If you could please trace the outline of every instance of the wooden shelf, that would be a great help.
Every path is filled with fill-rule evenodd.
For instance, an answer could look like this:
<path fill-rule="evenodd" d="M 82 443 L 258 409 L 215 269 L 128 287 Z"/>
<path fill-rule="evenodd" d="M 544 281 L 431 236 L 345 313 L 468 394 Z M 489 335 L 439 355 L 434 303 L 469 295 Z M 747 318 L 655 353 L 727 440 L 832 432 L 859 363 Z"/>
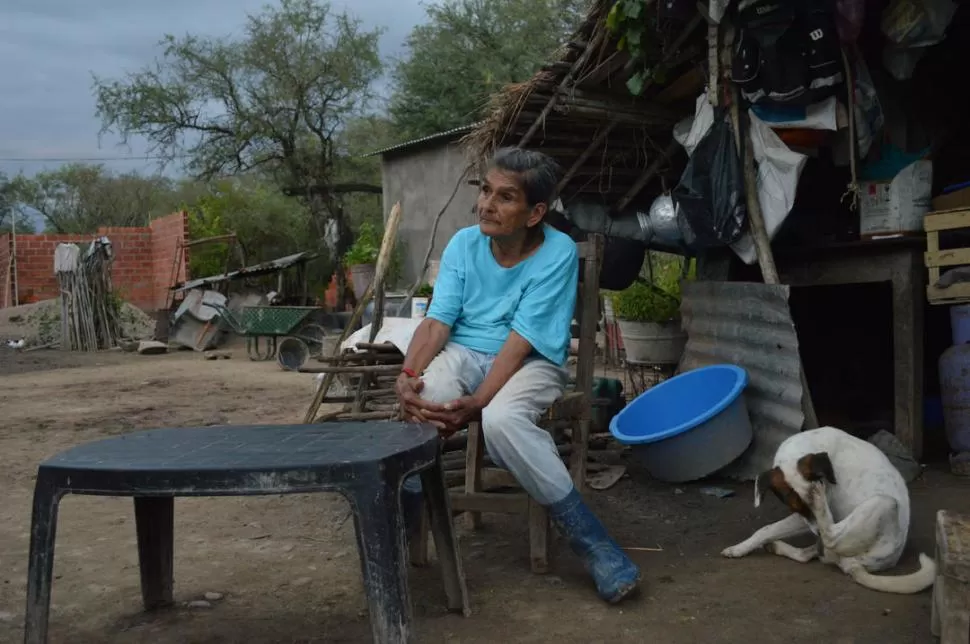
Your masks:
<path fill-rule="evenodd" d="M 926 233 L 926 244 L 927 250 L 924 255 L 924 263 L 928 271 L 927 300 L 934 305 L 970 303 L 970 282 L 956 283 L 942 289 L 936 285 L 940 278 L 942 268 L 953 268 L 963 266 L 970 266 L 970 248 L 939 249 L 939 235 L 941 231 L 970 229 L 970 209 L 956 209 L 929 213 L 924 218 L 924 229 Z"/>

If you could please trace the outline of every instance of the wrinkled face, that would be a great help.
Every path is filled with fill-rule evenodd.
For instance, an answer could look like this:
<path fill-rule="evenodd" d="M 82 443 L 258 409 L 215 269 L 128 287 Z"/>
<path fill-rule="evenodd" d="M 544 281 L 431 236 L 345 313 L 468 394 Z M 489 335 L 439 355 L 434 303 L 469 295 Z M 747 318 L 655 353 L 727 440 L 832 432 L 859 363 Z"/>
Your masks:
<path fill-rule="evenodd" d="M 546 211 L 546 204 L 542 203 L 530 207 L 520 178 L 517 174 L 491 168 L 482 182 L 477 201 L 476 209 L 482 234 L 494 238 L 505 238 L 514 236 L 540 223 Z"/>
<path fill-rule="evenodd" d="M 758 476 L 755 483 L 755 507 L 759 506 L 765 492 L 770 491 L 793 512 L 799 514 L 809 520 L 813 520 L 812 512 L 805 500 L 812 485 L 824 479 L 829 483 L 836 484 L 836 480 L 830 459 L 826 452 L 804 455 L 794 463 L 782 463 Z"/>

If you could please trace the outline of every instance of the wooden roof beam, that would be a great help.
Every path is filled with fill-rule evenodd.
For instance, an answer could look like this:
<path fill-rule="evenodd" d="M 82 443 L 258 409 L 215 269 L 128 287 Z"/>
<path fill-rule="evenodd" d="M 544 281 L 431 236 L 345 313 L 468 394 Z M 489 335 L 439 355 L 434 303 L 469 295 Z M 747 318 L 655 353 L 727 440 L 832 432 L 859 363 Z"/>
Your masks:
<path fill-rule="evenodd" d="M 558 86 L 559 90 L 565 88 L 576 74 L 584 67 L 594 51 L 604 39 L 606 30 L 602 29 L 595 35 L 586 48 L 573 64 L 569 71 L 560 82 Z M 523 147 L 528 144 L 532 137 L 544 121 L 549 112 L 552 110 L 558 98 L 558 93 L 554 93 L 536 119 L 518 143 L 518 147 Z"/>
<path fill-rule="evenodd" d="M 612 119 L 598 134 L 566 173 L 557 186 L 556 194 L 560 193 L 575 173 L 586 161 L 589 157 L 606 139 L 618 124 L 618 120 Z M 664 57 L 666 61 L 673 57 L 687 39 L 704 20 L 699 11 L 672 44 L 669 51 L 669 55 Z M 644 92 L 654 83 L 651 77 L 645 82 L 643 90 Z"/>
<path fill-rule="evenodd" d="M 633 201 L 646 186 L 658 173 L 663 163 L 675 154 L 680 145 L 676 140 L 672 140 L 668 145 L 646 169 L 616 205 L 616 211 L 621 212 Z"/>

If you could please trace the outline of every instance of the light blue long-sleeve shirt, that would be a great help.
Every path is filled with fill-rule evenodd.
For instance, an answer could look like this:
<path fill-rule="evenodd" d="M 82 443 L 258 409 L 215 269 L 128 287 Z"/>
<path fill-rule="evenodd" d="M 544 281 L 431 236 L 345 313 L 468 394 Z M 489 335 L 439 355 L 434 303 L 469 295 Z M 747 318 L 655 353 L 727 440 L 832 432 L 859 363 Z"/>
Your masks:
<path fill-rule="evenodd" d="M 491 355 L 497 354 L 512 330 L 530 343 L 535 352 L 557 365 L 564 365 L 567 359 L 571 335 L 570 328 L 577 296 L 578 270 L 578 255 L 575 242 L 567 235 L 544 224 L 544 241 L 534 254 L 511 268 L 501 267 L 492 254 L 490 240 L 477 225 L 459 230 L 450 241 L 443 252 L 432 300 L 427 315 L 451 327 L 451 341 L 476 351 Z"/>

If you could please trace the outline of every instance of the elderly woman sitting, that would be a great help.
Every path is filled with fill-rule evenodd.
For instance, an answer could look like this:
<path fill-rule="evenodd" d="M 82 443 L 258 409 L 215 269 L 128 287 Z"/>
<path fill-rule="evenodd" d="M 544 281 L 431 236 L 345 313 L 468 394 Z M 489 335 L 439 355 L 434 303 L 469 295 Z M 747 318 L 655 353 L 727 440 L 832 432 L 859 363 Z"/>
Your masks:
<path fill-rule="evenodd" d="M 557 182 L 558 166 L 543 153 L 518 149 L 502 149 L 495 155 L 483 180 L 477 202 L 478 225 L 459 230 L 445 248 L 428 315 L 415 332 L 395 387 L 405 416 L 409 420 L 434 424 L 446 436 L 479 417 L 487 451 L 495 462 L 511 472 L 530 496 L 548 508 L 551 518 L 587 566 L 604 601 L 617 602 L 631 593 L 640 581 L 640 571 L 611 538 L 581 498 L 557 452 L 552 435 L 535 425 L 539 416 L 561 396 L 567 383 L 566 363 L 571 334 L 570 327 L 576 300 L 579 265 L 576 246 L 570 237 L 543 223 Z M 419 489 L 416 478 L 405 483 L 406 503 L 413 507 Z"/>

